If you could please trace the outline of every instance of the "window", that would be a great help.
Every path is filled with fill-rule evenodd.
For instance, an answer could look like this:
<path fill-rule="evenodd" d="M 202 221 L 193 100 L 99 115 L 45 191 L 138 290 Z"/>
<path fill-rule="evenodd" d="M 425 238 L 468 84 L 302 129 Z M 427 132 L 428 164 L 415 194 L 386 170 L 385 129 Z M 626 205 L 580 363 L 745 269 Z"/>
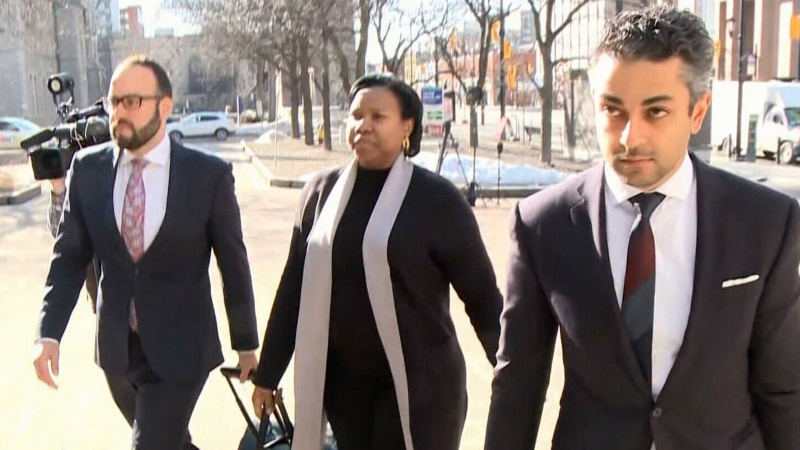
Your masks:
<path fill-rule="evenodd" d="M 800 126 L 800 108 L 796 108 L 792 107 L 793 108 L 786 108 L 785 112 L 787 117 L 789 126 L 793 127 Z"/>
<path fill-rule="evenodd" d="M 217 116 L 209 115 L 204 115 L 199 117 L 201 122 L 214 121 L 220 120 L 221 119 Z"/>
<path fill-rule="evenodd" d="M 19 131 L 19 129 L 15 126 L 7 122 L 0 121 L 0 131 L 13 132 Z"/>

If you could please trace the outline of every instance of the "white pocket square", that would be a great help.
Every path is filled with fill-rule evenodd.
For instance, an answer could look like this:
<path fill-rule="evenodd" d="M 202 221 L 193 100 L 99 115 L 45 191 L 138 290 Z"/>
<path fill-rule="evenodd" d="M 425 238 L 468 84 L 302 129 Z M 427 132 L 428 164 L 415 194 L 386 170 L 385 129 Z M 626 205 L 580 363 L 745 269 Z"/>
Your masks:
<path fill-rule="evenodd" d="M 756 274 L 742 278 L 732 279 L 726 280 L 722 282 L 722 289 L 741 285 L 757 281 L 760 277 Z"/>

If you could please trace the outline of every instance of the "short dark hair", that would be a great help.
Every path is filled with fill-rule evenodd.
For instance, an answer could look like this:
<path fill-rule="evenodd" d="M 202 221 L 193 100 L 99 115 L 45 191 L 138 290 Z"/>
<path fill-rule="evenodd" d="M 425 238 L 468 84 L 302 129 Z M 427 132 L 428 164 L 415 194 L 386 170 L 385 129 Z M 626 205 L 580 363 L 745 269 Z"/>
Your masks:
<path fill-rule="evenodd" d="M 677 56 L 683 61 L 685 67 L 684 79 L 689 90 L 692 108 L 701 95 L 709 90 L 713 64 L 714 44 L 702 20 L 694 14 L 665 4 L 649 6 L 639 10 L 623 11 L 606 24 L 600 41 L 592 58 L 593 65 L 600 56 L 606 54 L 620 60 L 631 61 L 644 60 L 658 62 Z"/>
<path fill-rule="evenodd" d="M 351 87 L 349 94 L 349 103 L 352 103 L 357 93 L 361 90 L 373 87 L 384 87 L 391 91 L 397 98 L 401 106 L 401 115 L 403 119 L 414 119 L 414 125 L 409 138 L 410 146 L 405 152 L 406 156 L 412 157 L 419 153 L 421 147 L 423 108 L 421 100 L 417 92 L 406 83 L 392 75 L 386 74 L 368 74 L 357 79 Z"/>
<path fill-rule="evenodd" d="M 171 82 L 167 71 L 157 62 L 153 59 L 143 54 L 136 54 L 128 57 L 122 61 L 117 70 L 134 66 L 139 66 L 147 68 L 152 71 L 155 77 L 156 77 L 159 94 L 172 99 L 173 94 Z"/>

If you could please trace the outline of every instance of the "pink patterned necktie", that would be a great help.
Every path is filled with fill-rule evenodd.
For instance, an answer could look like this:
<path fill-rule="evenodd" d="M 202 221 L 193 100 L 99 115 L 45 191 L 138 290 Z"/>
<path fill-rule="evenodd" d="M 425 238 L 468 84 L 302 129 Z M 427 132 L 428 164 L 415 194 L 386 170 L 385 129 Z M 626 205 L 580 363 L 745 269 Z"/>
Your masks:
<path fill-rule="evenodd" d="M 145 204 L 145 188 L 142 176 L 143 171 L 147 164 L 147 160 L 135 159 L 131 161 L 132 171 L 127 183 L 123 205 L 121 225 L 121 234 L 133 261 L 138 262 L 144 253 L 144 226 Z M 138 323 L 133 300 L 131 300 L 130 309 L 129 324 L 132 330 L 138 331 Z"/>

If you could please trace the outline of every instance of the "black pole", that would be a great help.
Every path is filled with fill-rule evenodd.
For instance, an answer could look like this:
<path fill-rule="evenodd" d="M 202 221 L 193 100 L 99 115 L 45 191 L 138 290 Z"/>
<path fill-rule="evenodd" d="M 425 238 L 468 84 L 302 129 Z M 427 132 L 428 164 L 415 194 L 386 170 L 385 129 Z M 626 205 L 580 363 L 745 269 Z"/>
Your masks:
<path fill-rule="evenodd" d="M 503 4 L 503 0 L 500 0 L 500 28 L 499 32 L 500 46 L 500 74 L 499 87 L 500 103 L 501 119 L 505 117 L 505 93 L 506 81 L 505 79 L 506 75 L 505 52 L 505 13 Z M 506 137 L 504 131 L 502 138 Z"/>
<path fill-rule="evenodd" d="M 434 46 L 434 60 L 435 68 L 434 66 L 435 72 L 434 74 L 435 78 L 435 86 L 439 87 L 439 72 L 438 65 L 439 59 L 438 46 Z"/>
<path fill-rule="evenodd" d="M 738 49 L 738 89 L 737 110 L 736 133 L 736 141 L 735 150 L 737 159 L 741 159 L 741 130 L 742 108 L 742 102 L 744 75 L 745 70 L 744 59 L 744 35 L 743 31 L 744 27 L 744 0 L 739 0 Z"/>

